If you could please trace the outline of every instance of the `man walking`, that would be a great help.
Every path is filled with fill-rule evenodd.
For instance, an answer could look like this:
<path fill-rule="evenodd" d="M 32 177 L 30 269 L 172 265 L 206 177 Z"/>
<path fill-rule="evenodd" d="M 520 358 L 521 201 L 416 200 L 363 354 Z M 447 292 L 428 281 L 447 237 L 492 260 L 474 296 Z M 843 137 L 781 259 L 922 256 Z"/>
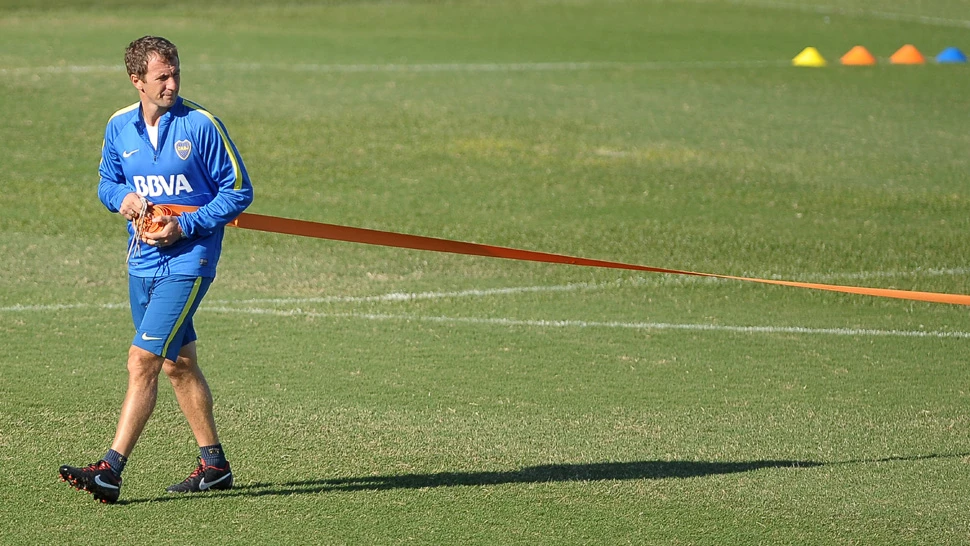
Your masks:
<path fill-rule="evenodd" d="M 198 363 L 193 315 L 214 278 L 220 254 L 225 226 L 253 201 L 253 188 L 241 157 L 221 121 L 199 105 L 180 97 L 180 65 L 177 47 L 165 38 L 146 36 L 130 43 L 124 60 L 130 80 L 140 96 L 138 102 L 115 113 L 107 122 L 100 166 L 99 198 L 108 210 L 122 214 L 129 222 L 129 295 L 135 334 L 127 357 L 128 384 L 114 439 L 103 459 L 84 467 L 61 466 L 59 475 L 77 489 L 89 491 L 98 501 L 112 503 L 119 498 L 124 466 L 155 407 L 159 375 L 163 370 L 172 384 L 179 405 L 201 449 L 198 465 L 188 478 L 166 489 L 170 492 L 191 492 L 232 488 L 233 476 L 216 431 L 211 393 Z M 174 205 L 186 213 L 155 217 L 153 229 L 141 231 L 135 226 L 153 205 Z"/>

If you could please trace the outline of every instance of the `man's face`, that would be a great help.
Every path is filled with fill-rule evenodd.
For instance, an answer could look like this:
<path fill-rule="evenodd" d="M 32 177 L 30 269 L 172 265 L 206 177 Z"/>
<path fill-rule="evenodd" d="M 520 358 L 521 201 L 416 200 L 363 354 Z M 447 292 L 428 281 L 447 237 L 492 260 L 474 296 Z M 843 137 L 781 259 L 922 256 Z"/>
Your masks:
<path fill-rule="evenodd" d="M 178 96 L 180 85 L 180 71 L 178 58 L 171 62 L 152 55 L 147 65 L 147 73 L 143 76 L 131 75 L 132 84 L 139 90 L 142 99 L 163 109 L 167 109 L 173 106 Z"/>

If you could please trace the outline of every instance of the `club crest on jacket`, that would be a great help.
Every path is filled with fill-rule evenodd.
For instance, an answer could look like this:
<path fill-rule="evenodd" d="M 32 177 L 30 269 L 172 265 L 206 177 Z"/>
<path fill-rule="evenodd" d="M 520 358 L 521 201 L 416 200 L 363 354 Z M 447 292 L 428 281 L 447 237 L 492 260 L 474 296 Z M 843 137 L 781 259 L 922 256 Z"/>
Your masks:
<path fill-rule="evenodd" d="M 191 142 L 188 140 L 179 140 L 175 142 L 175 149 L 178 156 L 180 158 L 183 160 L 187 160 L 191 152 L 192 146 Z"/>

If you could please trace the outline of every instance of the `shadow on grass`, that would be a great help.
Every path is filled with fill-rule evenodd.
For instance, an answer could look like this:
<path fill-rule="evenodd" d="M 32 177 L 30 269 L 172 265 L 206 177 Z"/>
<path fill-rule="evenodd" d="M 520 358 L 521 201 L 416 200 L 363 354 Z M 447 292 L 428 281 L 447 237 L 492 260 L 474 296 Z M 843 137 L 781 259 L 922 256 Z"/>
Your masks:
<path fill-rule="evenodd" d="M 533 484 L 566 482 L 686 478 L 745 472 L 768 468 L 807 468 L 823 465 L 819 462 L 787 460 L 763 460 L 743 462 L 671 461 L 647 461 L 577 464 L 563 464 L 532 466 L 510 471 L 466 472 L 451 472 L 353 477 L 239 485 L 230 491 L 220 492 L 218 496 L 281 496 L 370 490 L 415 489 L 462 486 L 485 486 L 507 484 Z M 202 498 L 207 495 L 170 495 L 151 499 L 122 500 L 118 504 L 129 504 L 198 498 Z"/>
<path fill-rule="evenodd" d="M 480 486 L 508 484 L 622 480 L 685 478 L 744 472 L 766 468 L 790 468 L 818 466 L 819 463 L 803 461 L 770 460 L 766 461 L 734 462 L 643 461 L 619 463 L 563 464 L 533 466 L 511 471 L 477 472 L 446 472 L 430 474 L 410 474 L 286 482 L 284 487 L 319 487 L 323 489 L 358 490 L 413 489 L 459 486 Z"/>
<path fill-rule="evenodd" d="M 317 479 L 276 483 L 254 483 L 236 486 L 230 491 L 199 495 L 169 495 L 147 499 L 122 500 L 117 504 L 129 504 L 223 497 L 287 496 L 330 492 L 379 491 L 397 489 L 419 489 L 462 486 L 486 486 L 506 484 L 531 484 L 619 480 L 638 480 L 688 478 L 739 473 L 771 468 L 796 469 L 830 466 L 922 461 L 926 460 L 970 457 L 970 453 L 934 454 L 825 462 L 792 460 L 767 460 L 732 462 L 694 461 L 647 461 L 542 465 L 507 471 L 449 472 Z"/>

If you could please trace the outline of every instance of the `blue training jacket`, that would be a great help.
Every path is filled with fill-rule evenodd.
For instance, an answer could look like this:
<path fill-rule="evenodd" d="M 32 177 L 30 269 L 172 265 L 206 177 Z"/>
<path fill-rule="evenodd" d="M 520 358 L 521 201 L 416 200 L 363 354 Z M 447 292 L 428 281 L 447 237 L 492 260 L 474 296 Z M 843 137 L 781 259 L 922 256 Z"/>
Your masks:
<path fill-rule="evenodd" d="M 156 150 L 151 144 L 139 103 L 119 110 L 107 121 L 100 165 L 99 199 L 111 212 L 118 212 L 124 198 L 130 191 L 142 195 L 151 203 L 199 206 L 199 210 L 181 214 L 178 220 L 185 237 L 171 246 L 159 248 L 137 241 L 140 250 L 129 261 L 129 275 L 137 277 L 176 275 L 214 277 L 221 251 L 225 225 L 242 213 L 253 200 L 253 188 L 243 161 L 222 122 L 199 105 L 179 97 L 176 102 L 160 119 Z M 132 225 L 128 223 L 129 238 L 134 236 Z"/>

